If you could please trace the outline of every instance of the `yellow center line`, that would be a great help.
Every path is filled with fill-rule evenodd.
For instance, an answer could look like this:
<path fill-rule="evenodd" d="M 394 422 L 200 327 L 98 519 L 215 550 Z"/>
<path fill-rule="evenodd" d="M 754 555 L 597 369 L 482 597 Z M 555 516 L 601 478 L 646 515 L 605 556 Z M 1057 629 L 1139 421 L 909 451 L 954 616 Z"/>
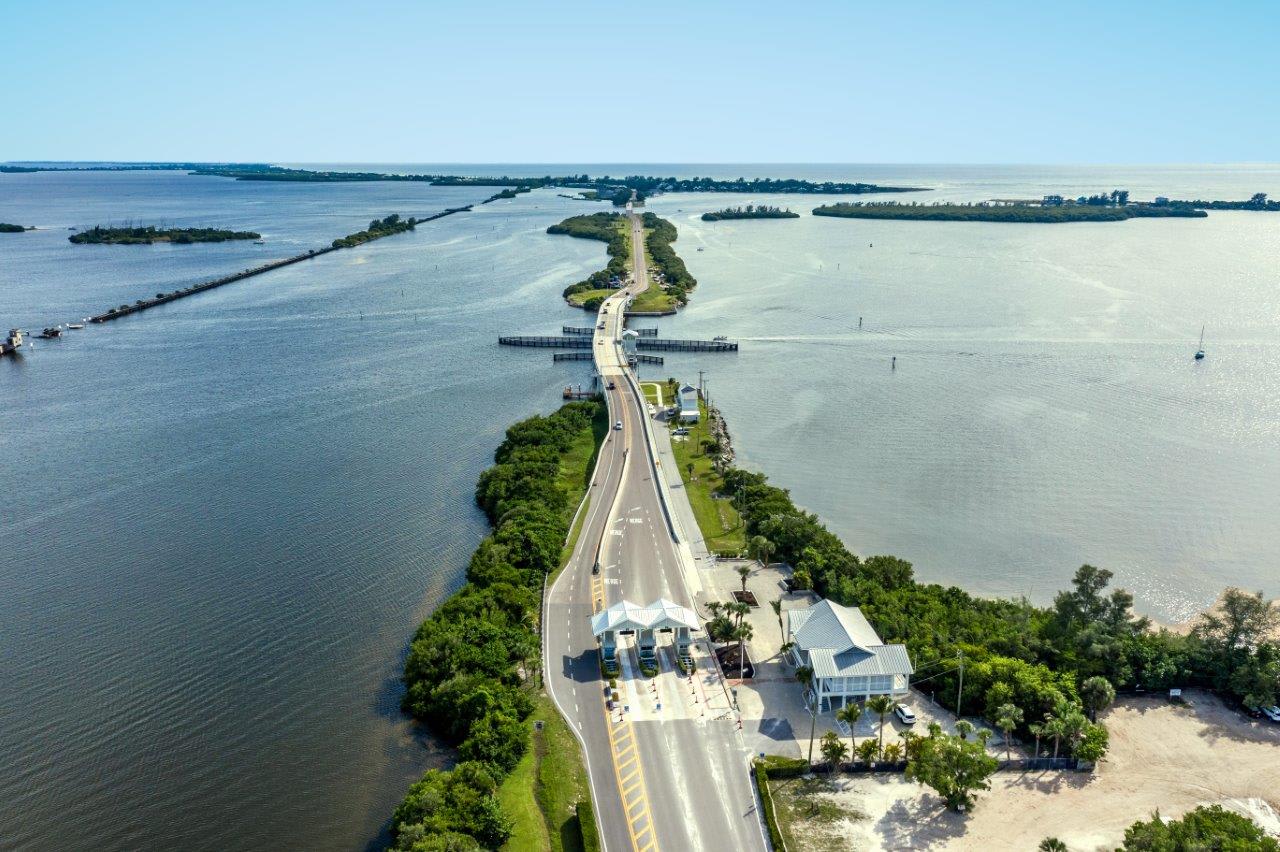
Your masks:
<path fill-rule="evenodd" d="M 631 724 L 626 721 L 615 723 L 609 710 L 604 708 L 611 747 L 611 755 L 620 797 L 627 820 L 632 849 L 637 851 L 656 849 L 656 842 L 649 813 L 649 805 L 644 783 L 644 775 Z M 625 777 L 629 786 L 624 788 L 623 767 L 629 767 Z M 648 821 L 640 830 L 636 831 L 636 823 Z M 641 844 L 641 838 L 648 834 L 648 840 Z M 619 744 L 625 744 L 622 750 L 618 749 Z M 627 760 L 621 760 L 623 755 L 628 755 Z"/>

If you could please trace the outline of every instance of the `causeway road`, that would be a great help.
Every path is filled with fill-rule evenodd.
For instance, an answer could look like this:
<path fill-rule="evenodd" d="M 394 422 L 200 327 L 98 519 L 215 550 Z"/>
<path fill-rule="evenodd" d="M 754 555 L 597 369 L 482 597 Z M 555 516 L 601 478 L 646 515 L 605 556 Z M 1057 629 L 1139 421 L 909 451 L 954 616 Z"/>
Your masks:
<path fill-rule="evenodd" d="M 600 308 L 593 344 L 596 366 L 604 386 L 612 423 L 621 423 L 621 429 L 611 428 L 600 452 L 579 537 L 568 565 L 548 590 L 543 623 L 546 681 L 552 697 L 583 745 L 597 819 L 606 852 L 665 850 L 672 852 L 748 852 L 768 848 L 749 771 L 749 759 L 731 694 L 700 631 L 693 647 L 696 671 L 688 677 L 677 669 L 671 635 L 659 634 L 659 676 L 649 679 L 641 674 L 634 646 L 625 636 L 619 646 L 619 709 L 609 711 L 590 619 L 593 614 L 623 599 L 642 606 L 662 598 L 695 609 L 691 588 L 699 587 L 693 557 L 679 520 L 672 521 L 663 500 L 686 500 L 682 489 L 671 491 L 661 480 L 646 404 L 621 348 L 626 303 L 648 285 L 641 217 L 630 213 L 635 282 L 609 297 Z"/>

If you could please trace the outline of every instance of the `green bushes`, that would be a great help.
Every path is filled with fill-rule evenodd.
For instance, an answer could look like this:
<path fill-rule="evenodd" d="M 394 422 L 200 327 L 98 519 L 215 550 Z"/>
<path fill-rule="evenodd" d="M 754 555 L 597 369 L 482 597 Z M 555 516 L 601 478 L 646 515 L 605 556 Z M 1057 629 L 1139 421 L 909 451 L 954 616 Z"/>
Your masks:
<path fill-rule="evenodd" d="M 796 777 L 811 772 L 810 764 L 803 758 L 789 758 L 776 755 L 768 755 L 756 760 L 756 767 L 770 778 L 779 778 Z"/>
<path fill-rule="evenodd" d="M 606 242 L 609 261 L 605 269 L 595 272 L 586 279 L 566 288 L 562 294 L 565 299 L 577 293 L 608 288 L 610 279 L 616 277 L 620 279 L 626 275 L 630 251 L 628 237 L 622 225 L 625 221 L 625 214 L 610 212 L 599 212 L 593 214 L 570 217 L 555 225 L 548 227 L 547 233 L 564 235 Z M 604 298 L 594 297 L 582 306 L 593 311 Z"/>
<path fill-rule="evenodd" d="M 786 846 L 778 821 L 765 767 L 762 762 L 758 761 L 753 766 L 755 782 L 761 799 L 764 816 L 772 847 L 779 852 L 785 852 Z"/>
<path fill-rule="evenodd" d="M 697 286 L 697 281 L 688 272 L 683 261 L 670 245 L 677 240 L 677 230 L 672 223 L 649 212 L 643 214 L 643 226 L 650 231 L 645 241 L 649 254 L 658 270 L 663 274 L 667 291 L 681 305 L 687 304 L 689 292 Z"/>
<path fill-rule="evenodd" d="M 529 717 L 534 707 L 524 681 L 539 662 L 540 638 L 537 629 L 541 587 L 547 573 L 557 568 L 573 511 L 560 479 L 560 462 L 599 416 L 603 401 L 571 402 L 547 417 L 534 416 L 511 427 L 495 455 L 495 464 L 481 475 L 474 497 L 495 527 L 474 552 L 467 571 L 467 583 L 416 630 L 404 667 L 403 708 L 448 743 L 456 745 L 462 762 L 450 771 L 432 770 L 413 786 L 392 819 L 397 850 L 472 849 L 449 833 L 468 835 L 485 848 L 497 848 L 510 832 L 510 824 L 492 795 L 499 782 L 515 767 L 530 745 Z M 443 836 L 452 845 L 438 846 Z"/>
<path fill-rule="evenodd" d="M 1258 825 L 1248 818 L 1225 809 L 1219 805 L 1205 806 L 1201 805 L 1177 820 L 1163 820 L 1158 812 L 1147 822 L 1137 821 L 1125 831 L 1124 843 L 1119 852 L 1162 852 L 1169 850 L 1252 850 L 1256 852 L 1278 852 L 1280 843 L 1265 833 Z"/>
<path fill-rule="evenodd" d="M 598 830 L 592 805 L 590 799 L 585 799 L 578 802 L 576 806 L 576 813 L 579 824 L 584 852 L 600 852 L 601 849 Z"/>

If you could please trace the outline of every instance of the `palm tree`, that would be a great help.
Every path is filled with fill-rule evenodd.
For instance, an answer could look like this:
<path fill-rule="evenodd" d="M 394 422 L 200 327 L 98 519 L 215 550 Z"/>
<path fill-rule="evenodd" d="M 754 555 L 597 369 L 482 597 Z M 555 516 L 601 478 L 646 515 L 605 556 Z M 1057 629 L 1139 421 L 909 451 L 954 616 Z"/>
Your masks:
<path fill-rule="evenodd" d="M 726 610 L 735 617 L 735 627 L 742 625 L 743 619 L 750 612 L 751 606 L 743 602 L 734 602 L 726 605 Z"/>
<path fill-rule="evenodd" d="M 889 695 L 874 695 L 866 703 L 866 708 L 879 716 L 879 723 L 878 752 L 883 754 L 883 733 L 885 717 L 895 708 L 896 703 Z"/>
<path fill-rule="evenodd" d="M 955 724 L 955 733 L 963 740 L 967 740 L 968 736 L 975 730 L 975 726 L 970 722 L 964 719 L 959 719 Z"/>
<path fill-rule="evenodd" d="M 1062 841 L 1055 837 L 1048 837 L 1041 841 L 1037 848 L 1038 852 L 1068 852 L 1068 846 Z"/>
<path fill-rule="evenodd" d="M 773 545 L 767 538 L 761 535 L 755 535 L 750 542 L 750 550 L 761 562 L 766 568 L 769 564 L 769 557 L 773 550 Z"/>
<path fill-rule="evenodd" d="M 848 748 L 834 731 L 829 731 L 822 737 L 820 750 L 834 772 L 838 763 L 848 755 Z"/>
<path fill-rule="evenodd" d="M 1084 705 L 1088 712 L 1090 720 L 1096 722 L 1097 714 L 1108 706 L 1115 700 L 1116 694 L 1115 689 L 1106 678 L 1099 676 L 1094 676 L 1084 680 L 1080 685 L 1079 691 Z"/>
<path fill-rule="evenodd" d="M 753 635 L 753 630 L 750 623 L 741 623 L 734 629 L 733 636 L 738 641 L 739 653 L 738 664 L 740 680 L 745 678 L 745 666 L 744 647 L 745 641 L 751 639 Z"/>
<path fill-rule="evenodd" d="M 851 747 L 854 745 L 855 738 L 854 731 L 854 727 L 859 720 L 863 712 L 862 706 L 855 702 L 851 703 L 847 703 L 835 712 L 835 719 L 848 725 L 850 729 Z"/>
<path fill-rule="evenodd" d="M 1059 755 L 1059 748 L 1061 740 L 1066 732 L 1066 727 L 1064 721 L 1051 713 L 1047 713 L 1045 722 L 1042 726 L 1043 733 L 1047 736 L 1053 736 L 1054 744 L 1053 758 L 1056 760 Z"/>
<path fill-rule="evenodd" d="M 736 571 L 740 578 L 741 584 L 741 591 L 745 596 L 746 590 L 746 583 L 751 571 L 750 567 L 746 565 L 741 565 L 736 568 Z"/>
<path fill-rule="evenodd" d="M 806 701 L 811 717 L 811 729 L 808 758 L 809 764 L 812 765 L 812 757 L 814 738 L 816 730 L 817 702 L 816 695 L 806 695 Z M 812 685 L 813 669 L 808 666 L 799 666 L 795 673 L 796 680 L 810 689 Z"/>
<path fill-rule="evenodd" d="M 900 743 L 893 743 L 891 742 L 884 747 L 884 753 L 883 757 L 886 762 L 897 762 L 901 760 L 904 753 L 904 746 Z"/>
<path fill-rule="evenodd" d="M 777 618 L 782 639 L 785 645 L 786 638 L 782 615 L 782 603 L 781 599 L 770 600 L 770 605 Z"/>
<path fill-rule="evenodd" d="M 1043 723 L 1031 723 L 1027 726 L 1029 731 L 1035 738 L 1035 751 L 1033 756 L 1037 758 L 1040 756 L 1040 741 L 1042 736 L 1045 732 Z"/>
<path fill-rule="evenodd" d="M 1011 759 L 1011 743 L 1010 739 L 1011 733 L 1022 721 L 1024 717 L 1022 709 L 1011 703 L 1006 703 L 997 707 L 995 722 L 996 726 L 1002 731 L 1006 748 L 1006 760 Z"/>

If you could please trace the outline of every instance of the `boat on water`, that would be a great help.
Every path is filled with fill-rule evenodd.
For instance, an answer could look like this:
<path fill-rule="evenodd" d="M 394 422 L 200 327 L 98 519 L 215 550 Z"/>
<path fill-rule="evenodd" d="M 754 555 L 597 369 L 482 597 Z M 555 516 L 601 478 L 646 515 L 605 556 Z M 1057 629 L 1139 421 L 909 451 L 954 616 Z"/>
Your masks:
<path fill-rule="evenodd" d="M 62 336 L 62 327 L 60 326 L 48 327 L 43 329 L 40 335 L 36 335 L 41 339 L 56 339 Z"/>
<path fill-rule="evenodd" d="M 728 337 L 724 335 L 720 335 L 713 338 L 714 341 L 727 341 Z"/>
<path fill-rule="evenodd" d="M 265 240 L 255 240 L 254 243 L 260 245 L 265 244 Z"/>
<path fill-rule="evenodd" d="M 85 328 L 85 325 L 82 323 L 67 323 L 67 329 L 78 330 Z"/>
<path fill-rule="evenodd" d="M 1205 358 L 1204 341 L 1204 327 L 1202 324 L 1202 327 L 1199 344 L 1198 348 L 1194 356 L 1194 360 L 1202 360 Z"/>
<path fill-rule="evenodd" d="M 700 252 L 704 250 L 704 247 L 698 247 L 697 250 L 698 251 Z"/>

